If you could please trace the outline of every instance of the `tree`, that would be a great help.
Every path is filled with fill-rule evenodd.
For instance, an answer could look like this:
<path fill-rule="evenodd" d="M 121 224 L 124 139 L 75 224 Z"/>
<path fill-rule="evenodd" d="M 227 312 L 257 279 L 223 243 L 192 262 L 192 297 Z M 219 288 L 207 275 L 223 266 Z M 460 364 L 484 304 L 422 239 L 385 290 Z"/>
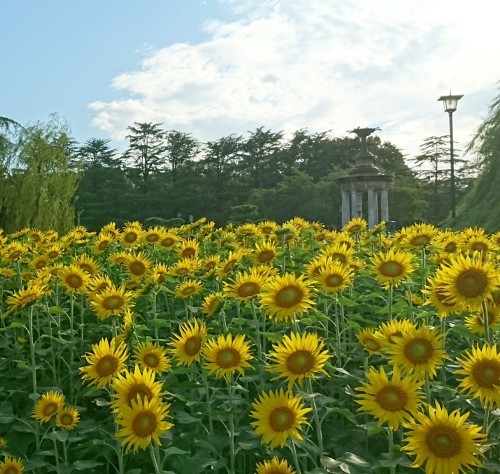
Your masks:
<path fill-rule="evenodd" d="M 9 181 L 10 193 L 4 204 L 5 209 L 4 218 L 4 225 L 7 231 L 11 232 L 25 227 L 31 227 L 43 230 L 52 229 L 63 232 L 69 230 L 74 224 L 75 213 L 73 201 L 80 177 L 79 170 L 72 166 L 71 159 L 74 152 L 74 140 L 69 136 L 68 125 L 59 121 L 55 116 L 46 124 L 38 123 L 22 130 L 16 147 L 16 158 L 18 167 L 13 169 Z"/>

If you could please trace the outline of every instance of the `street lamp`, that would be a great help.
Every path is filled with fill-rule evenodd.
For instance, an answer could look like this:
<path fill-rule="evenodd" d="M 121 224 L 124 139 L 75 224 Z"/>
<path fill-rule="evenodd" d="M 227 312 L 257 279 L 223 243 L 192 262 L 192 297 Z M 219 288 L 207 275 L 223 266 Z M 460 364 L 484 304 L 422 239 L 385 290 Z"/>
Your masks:
<path fill-rule="evenodd" d="M 446 96 L 442 96 L 437 100 L 443 102 L 444 110 L 446 112 L 448 112 L 449 116 L 450 140 L 450 159 L 451 181 L 451 213 L 453 219 L 456 216 L 455 207 L 455 186 L 454 163 L 453 140 L 453 127 L 452 114 L 457 108 L 458 101 L 464 96 L 462 95 L 452 95 L 450 90 L 450 95 Z"/>

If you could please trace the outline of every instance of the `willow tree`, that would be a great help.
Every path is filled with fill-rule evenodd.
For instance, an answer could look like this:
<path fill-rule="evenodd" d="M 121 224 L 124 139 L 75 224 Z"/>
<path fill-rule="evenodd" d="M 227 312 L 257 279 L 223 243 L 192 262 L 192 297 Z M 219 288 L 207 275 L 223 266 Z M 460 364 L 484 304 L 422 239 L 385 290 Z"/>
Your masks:
<path fill-rule="evenodd" d="M 73 201 L 80 177 L 71 160 L 74 149 L 74 143 L 70 136 L 66 125 L 59 122 L 55 116 L 47 124 L 39 123 L 25 128 L 20 132 L 16 146 L 16 167 L 10 170 L 8 182 L 11 192 L 4 203 L 5 211 L 4 224 L 6 231 L 12 232 L 21 228 L 29 227 L 43 230 L 54 229 L 63 233 L 74 225 L 75 214 Z"/>

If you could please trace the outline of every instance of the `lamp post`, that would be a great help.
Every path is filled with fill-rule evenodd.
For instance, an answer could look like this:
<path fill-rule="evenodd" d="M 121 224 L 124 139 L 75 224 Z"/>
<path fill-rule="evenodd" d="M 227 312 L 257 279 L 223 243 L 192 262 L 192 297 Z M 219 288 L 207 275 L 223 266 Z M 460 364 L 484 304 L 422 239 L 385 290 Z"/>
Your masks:
<path fill-rule="evenodd" d="M 462 95 L 451 95 L 451 90 L 450 95 L 446 96 L 442 96 L 437 100 L 443 102 L 444 110 L 446 112 L 448 112 L 449 116 L 450 140 L 450 160 L 451 182 L 451 215 L 453 219 L 456 215 L 455 208 L 455 185 L 454 162 L 453 139 L 453 125 L 452 114 L 457 108 L 458 101 L 464 96 Z"/>

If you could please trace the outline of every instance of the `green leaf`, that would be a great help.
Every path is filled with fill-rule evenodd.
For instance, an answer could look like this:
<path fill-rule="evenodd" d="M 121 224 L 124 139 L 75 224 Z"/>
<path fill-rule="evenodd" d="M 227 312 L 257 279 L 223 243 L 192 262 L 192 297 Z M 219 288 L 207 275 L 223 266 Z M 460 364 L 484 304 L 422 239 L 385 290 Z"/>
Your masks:
<path fill-rule="evenodd" d="M 78 460 L 72 464 L 73 469 L 82 471 L 83 470 L 91 469 L 104 464 L 101 462 L 86 460 L 82 461 Z M 141 470 L 138 471 L 141 472 Z M 130 474 L 131 470 L 129 473 Z"/>
<path fill-rule="evenodd" d="M 176 446 L 172 446 L 164 450 L 163 451 L 163 452 L 166 458 L 167 457 L 173 455 L 179 455 L 190 454 L 190 451 L 185 450 L 175 447 Z"/>
<path fill-rule="evenodd" d="M 359 305 L 360 303 L 356 301 L 354 301 L 344 296 L 340 296 L 338 299 L 340 303 L 347 307 L 354 307 Z"/>

